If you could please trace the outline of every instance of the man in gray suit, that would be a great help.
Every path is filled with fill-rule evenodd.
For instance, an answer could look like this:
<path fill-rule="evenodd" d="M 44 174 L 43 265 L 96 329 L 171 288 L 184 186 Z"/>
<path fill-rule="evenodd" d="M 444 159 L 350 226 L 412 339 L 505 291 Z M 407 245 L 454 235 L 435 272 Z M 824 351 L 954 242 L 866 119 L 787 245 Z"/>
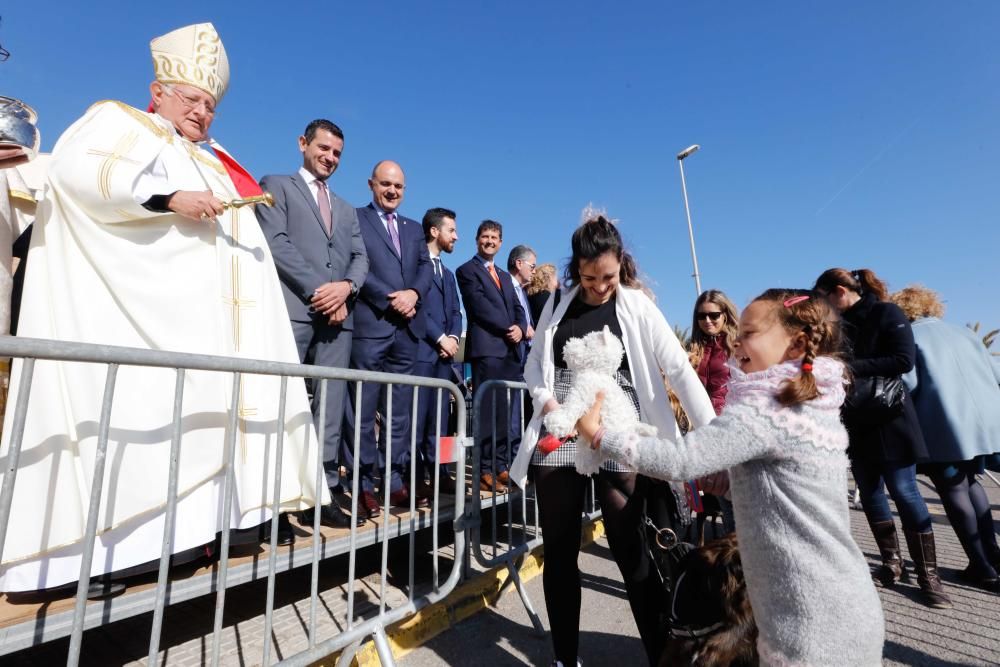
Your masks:
<path fill-rule="evenodd" d="M 304 164 L 295 175 L 264 176 L 260 186 L 274 196 L 274 207 L 257 207 L 256 214 L 269 244 L 281 283 L 301 361 L 323 366 L 348 367 L 352 345 L 354 300 L 368 273 L 369 263 L 355 208 L 328 190 L 326 182 L 338 166 L 344 144 L 343 131 L 329 120 L 318 119 L 309 123 L 298 142 Z M 329 381 L 327 387 L 323 452 L 326 477 L 334 502 L 321 509 L 322 524 L 338 527 L 350 526 L 350 517 L 342 511 L 338 499 L 344 493 L 339 476 L 341 432 L 345 401 L 345 382 Z M 314 387 L 312 408 L 319 432 L 320 394 L 318 385 Z M 283 516 L 279 542 L 295 539 Z"/>

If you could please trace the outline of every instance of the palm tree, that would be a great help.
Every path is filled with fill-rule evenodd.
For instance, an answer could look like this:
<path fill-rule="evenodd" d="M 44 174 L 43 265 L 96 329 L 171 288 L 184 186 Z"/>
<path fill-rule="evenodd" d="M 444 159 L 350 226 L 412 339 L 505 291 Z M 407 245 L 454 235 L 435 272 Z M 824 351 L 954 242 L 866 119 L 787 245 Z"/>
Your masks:
<path fill-rule="evenodd" d="M 691 342 L 690 332 L 688 328 L 683 328 L 676 324 L 672 324 L 672 328 L 677 338 L 684 349 L 688 349 Z"/>
<path fill-rule="evenodd" d="M 1000 329 L 995 329 L 985 333 L 982 337 L 982 342 L 987 349 L 991 348 L 992 345 L 1000 334 Z M 981 325 L 979 321 L 973 324 L 967 324 L 966 326 L 979 336 Z M 1000 356 L 1000 352 L 990 352 L 994 356 Z"/>

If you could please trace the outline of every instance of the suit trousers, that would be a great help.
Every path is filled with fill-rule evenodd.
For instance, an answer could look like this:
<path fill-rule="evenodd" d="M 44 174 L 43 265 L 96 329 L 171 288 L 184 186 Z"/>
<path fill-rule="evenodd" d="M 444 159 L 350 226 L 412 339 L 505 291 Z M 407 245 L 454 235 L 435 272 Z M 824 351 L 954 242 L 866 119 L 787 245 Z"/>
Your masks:
<path fill-rule="evenodd" d="M 512 459 L 509 450 L 511 419 L 506 388 L 497 387 L 485 393 L 481 399 L 479 412 L 476 416 L 478 431 L 477 444 L 481 453 L 480 473 L 498 474 L 509 469 Z M 475 395 L 479 396 L 482 391 L 481 387 L 487 380 L 519 380 L 520 366 L 516 351 L 512 351 L 505 357 L 481 357 L 472 359 L 473 384 Z M 517 400 L 516 391 L 511 390 L 511 400 Z"/>
<path fill-rule="evenodd" d="M 410 435 L 413 386 L 397 384 L 392 385 L 392 415 L 390 420 L 387 415 L 388 385 L 366 382 L 362 385 L 360 413 L 360 443 L 354 443 L 356 401 L 356 390 L 349 391 L 344 422 L 345 464 L 352 470 L 356 448 L 359 458 L 360 485 L 363 491 L 373 491 L 376 474 L 386 480 L 386 450 L 389 449 L 390 492 L 396 492 L 403 487 L 403 474 L 410 461 Z M 350 368 L 407 375 L 413 375 L 418 341 L 408 328 L 399 328 L 393 335 L 383 338 L 354 338 L 350 358 Z M 383 416 L 376 439 L 376 412 Z M 385 442 L 391 422 L 391 443 Z"/>
<path fill-rule="evenodd" d="M 451 393 L 443 390 L 440 393 L 440 410 L 438 404 L 438 390 L 424 387 L 417 390 L 418 394 L 416 433 L 417 458 L 413 463 L 417 468 L 418 483 L 426 471 L 433 475 L 433 466 L 437 460 L 437 436 L 450 435 L 449 424 Z M 417 362 L 414 369 L 414 376 L 426 377 L 454 381 L 454 374 L 451 367 L 451 361 L 442 361 L 432 362 Z"/>
<path fill-rule="evenodd" d="M 352 331 L 329 325 L 319 317 L 309 322 L 291 321 L 292 328 L 301 362 L 313 365 L 346 368 L 350 361 Z M 320 421 L 320 388 L 318 382 L 307 380 L 307 387 L 312 397 L 311 405 L 317 436 L 322 432 L 322 447 L 325 473 L 328 486 L 336 490 L 340 484 L 339 469 L 340 465 L 341 427 L 343 420 L 346 385 L 344 381 L 327 380 L 325 423 L 321 429 Z"/>

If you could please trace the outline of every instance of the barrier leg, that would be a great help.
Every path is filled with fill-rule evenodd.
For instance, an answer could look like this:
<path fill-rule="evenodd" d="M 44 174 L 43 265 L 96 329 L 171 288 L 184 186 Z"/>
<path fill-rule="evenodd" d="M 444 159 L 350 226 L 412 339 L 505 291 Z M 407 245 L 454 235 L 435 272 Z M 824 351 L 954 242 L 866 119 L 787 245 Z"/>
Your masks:
<path fill-rule="evenodd" d="M 536 632 L 540 635 L 545 635 L 545 629 L 537 613 L 534 609 L 514 562 L 508 560 L 507 564 L 510 577 L 514 584 L 522 602 Z"/>
<path fill-rule="evenodd" d="M 384 628 L 380 625 L 375 628 L 373 635 L 373 639 L 380 662 L 383 667 L 395 667 L 394 658 Z"/>

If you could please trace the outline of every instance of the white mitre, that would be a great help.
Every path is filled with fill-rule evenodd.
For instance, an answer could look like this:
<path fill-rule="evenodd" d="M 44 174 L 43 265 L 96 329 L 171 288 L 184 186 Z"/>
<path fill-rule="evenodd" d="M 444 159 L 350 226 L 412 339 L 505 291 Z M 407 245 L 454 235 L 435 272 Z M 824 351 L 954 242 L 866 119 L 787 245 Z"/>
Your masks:
<path fill-rule="evenodd" d="M 200 89 L 213 96 L 218 104 L 228 88 L 230 74 L 228 58 L 224 47 L 212 23 L 202 23 L 184 27 L 153 39 L 150 44 L 156 81 L 167 84 L 187 84 Z"/>

